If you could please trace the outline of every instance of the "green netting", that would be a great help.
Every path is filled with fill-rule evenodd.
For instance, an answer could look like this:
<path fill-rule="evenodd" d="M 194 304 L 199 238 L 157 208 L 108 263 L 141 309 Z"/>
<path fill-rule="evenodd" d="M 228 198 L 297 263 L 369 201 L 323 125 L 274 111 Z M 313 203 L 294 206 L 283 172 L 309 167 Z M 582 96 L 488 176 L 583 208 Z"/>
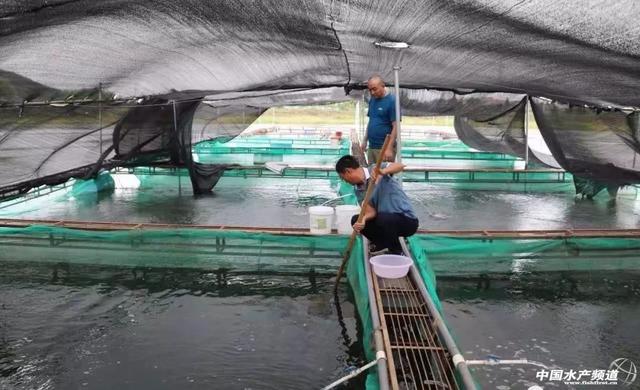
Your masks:
<path fill-rule="evenodd" d="M 504 154 L 464 150 L 452 150 L 436 148 L 403 147 L 402 152 L 402 157 L 416 159 L 444 159 L 467 160 L 478 160 L 501 161 L 507 161 L 512 163 L 518 159 L 516 157 Z"/>
<path fill-rule="evenodd" d="M 451 171 L 444 168 L 440 170 L 432 170 L 424 172 L 403 172 L 403 180 L 407 182 L 425 182 L 437 184 L 449 185 L 455 188 L 467 190 L 484 190 L 522 192 L 570 192 L 574 191 L 572 176 L 568 173 L 560 171 L 509 171 L 473 169 L 468 169 L 460 171 Z"/>
<path fill-rule="evenodd" d="M 441 185 L 445 185 L 464 190 L 485 190 L 522 192 L 570 192 L 574 191 L 571 174 L 561 172 L 488 172 L 480 170 L 467 170 L 454 172 L 444 169 L 440 171 L 434 170 L 426 172 L 404 172 L 402 178 L 406 182 L 431 183 Z M 281 175 L 260 167 L 226 171 L 224 176 L 241 177 L 272 177 L 295 178 L 339 178 L 334 170 L 325 170 L 301 168 L 286 168 Z"/>
<path fill-rule="evenodd" d="M 182 229 L 143 229 L 104 231 L 72 229 L 50 226 L 32 226 L 25 228 L 0 228 L 0 242 L 6 250 L 0 255 L 2 259 L 18 259 L 53 262 L 72 262 L 150 267 L 238 267 L 280 270 L 314 268 L 332 273 L 336 270 L 346 243 L 346 237 L 341 235 L 319 236 L 294 236 L 278 234 L 244 232 L 223 230 L 186 228 Z M 78 197 L 96 193 L 101 185 L 105 188 L 114 181 L 108 173 L 102 173 L 96 181 L 77 182 L 56 194 L 55 201 L 68 201 L 69 196 Z M 175 185 L 175 178 L 167 175 L 141 175 L 136 177 L 139 181 L 139 186 L 154 188 L 165 185 Z M 353 203 L 355 199 L 352 187 L 345 183 L 337 181 L 331 185 L 337 187 L 340 198 L 334 199 L 331 204 Z M 8 207 L 6 211 L 22 212 L 27 207 L 43 207 L 55 199 L 44 197 L 26 202 L 17 209 Z M 89 223 L 88 229 L 105 229 L 105 225 L 93 226 Z"/>
<path fill-rule="evenodd" d="M 335 140 L 335 141 L 319 139 L 291 139 L 250 137 L 250 138 L 235 139 L 229 142 L 209 141 L 201 142 L 193 146 L 193 153 L 200 155 L 221 154 L 306 154 L 332 155 L 348 153 L 351 145 L 348 139 Z"/>
<path fill-rule="evenodd" d="M 363 329 L 364 350 L 367 361 L 371 361 L 375 359 L 375 345 L 373 341 L 373 323 L 371 319 L 371 311 L 368 296 L 367 282 L 363 259 L 362 239 L 358 236 L 345 271 L 350 286 L 353 292 L 358 313 Z M 379 384 L 377 372 L 377 368 L 370 369 L 367 375 L 366 386 L 366 390 L 375 390 L 379 388 Z"/>
<path fill-rule="evenodd" d="M 62 196 L 68 194 L 75 197 L 80 197 L 105 191 L 113 191 L 115 187 L 115 182 L 111 174 L 107 171 L 101 171 L 95 179 L 84 180 L 78 179 L 70 179 L 66 182 L 60 184 L 49 186 L 45 185 L 37 187 L 26 193 L 4 201 L 0 202 L 0 216 L 4 216 L 19 215 L 24 209 L 13 207 L 21 204 L 31 209 L 35 207 L 46 207 L 46 204 L 38 202 L 38 198 L 55 194 L 54 196 Z"/>
<path fill-rule="evenodd" d="M 0 260 L 74 263 L 142 267 L 153 267 L 250 270 L 289 272 L 306 272 L 312 269 L 317 272 L 334 273 L 339 264 L 346 242 L 345 236 L 293 236 L 256 232 L 246 232 L 202 229 L 136 229 L 121 231 L 95 231 L 36 225 L 23 228 L 0 227 L 0 243 L 3 248 Z"/>
<path fill-rule="evenodd" d="M 84 194 L 92 194 L 103 191 L 109 191 L 115 189 L 115 183 L 113 178 L 108 171 L 101 171 L 95 179 L 85 180 L 75 180 L 71 190 L 71 194 L 75 196 L 81 196 Z"/>
<path fill-rule="evenodd" d="M 292 163 L 322 163 L 329 164 L 335 162 L 335 159 L 323 158 L 317 156 L 333 156 L 338 157 L 350 153 L 350 142 L 347 138 L 336 142 L 328 139 L 298 138 L 285 138 L 262 136 L 252 136 L 250 137 L 236 138 L 228 142 L 221 142 L 217 140 L 204 141 L 194 145 L 193 151 L 198 161 L 205 163 L 231 163 L 250 164 L 271 161 L 286 161 Z M 434 164 L 434 160 L 451 165 L 453 160 L 460 160 L 474 163 L 472 167 L 479 168 L 493 167 L 498 168 L 512 168 L 516 158 L 505 154 L 476 151 L 459 142 L 445 141 L 411 141 L 402 149 L 402 158 L 409 159 L 414 163 Z M 298 155 L 307 157 L 302 159 L 294 158 Z"/>
<path fill-rule="evenodd" d="M 327 149 L 323 151 L 318 149 L 311 150 L 288 152 L 286 150 L 265 149 L 264 151 L 253 149 L 251 150 L 246 150 L 246 153 L 212 154 L 194 154 L 194 160 L 201 163 L 218 164 L 233 164 L 246 165 L 263 164 L 266 162 L 282 162 L 290 164 L 306 164 L 333 165 L 343 155 L 349 154 L 349 150 Z"/>
<path fill-rule="evenodd" d="M 225 176 L 232 177 L 268 177 L 291 178 L 326 178 L 339 180 L 339 177 L 335 170 L 324 170 L 300 168 L 287 168 L 280 174 L 261 167 L 255 167 L 257 168 L 252 168 L 233 170 L 229 170 L 225 172 Z"/>
<path fill-rule="evenodd" d="M 363 261 L 363 250 L 362 239 L 358 236 L 345 271 L 348 280 L 354 296 L 360 319 L 362 324 L 365 356 L 368 361 L 375 359 L 375 345 L 373 339 L 373 323 L 371 319 L 371 311 L 368 296 L 368 292 L 365 265 Z M 345 196 L 342 203 L 356 205 L 357 201 L 353 187 L 341 180 L 339 192 L 341 196 Z M 379 389 L 379 382 L 377 372 L 377 367 L 374 367 L 367 372 L 366 390 L 375 390 Z"/>
<path fill-rule="evenodd" d="M 477 170 L 449 171 L 444 167 L 441 171 L 435 170 L 424 172 L 403 172 L 403 180 L 407 182 L 431 183 L 445 185 L 466 190 L 490 190 L 536 192 L 573 192 L 572 176 L 568 173 L 551 171 L 545 172 L 507 171 L 501 172 Z M 261 166 L 255 167 L 244 167 L 240 169 L 233 169 L 225 171 L 224 176 L 251 178 L 257 177 L 274 178 L 318 178 L 340 180 L 334 169 L 298 168 L 285 168 L 282 173 L 276 173 Z M 185 169 L 146 167 L 138 167 L 117 170 L 116 172 L 131 173 L 140 176 L 171 176 L 178 175 L 188 177 L 188 173 Z"/>
<path fill-rule="evenodd" d="M 432 148 L 445 149 L 453 151 L 468 151 L 473 150 L 458 139 L 446 140 L 430 140 L 415 138 L 410 138 L 403 135 L 402 145 L 407 148 L 416 147 L 428 147 Z"/>
<path fill-rule="evenodd" d="M 201 159 L 208 155 L 227 154 L 266 154 L 287 155 L 291 154 L 308 155 L 336 155 L 341 156 L 349 153 L 349 147 L 337 148 L 312 146 L 306 147 L 246 147 L 219 147 L 206 150 L 202 149 L 196 150 L 195 152 Z"/>
<path fill-rule="evenodd" d="M 451 158 L 447 159 L 435 158 L 420 158 L 406 157 L 403 155 L 403 163 L 410 166 L 425 166 L 432 170 L 444 168 L 447 169 L 455 168 L 469 170 L 496 169 L 507 169 L 512 170 L 518 168 L 520 162 L 507 160 L 494 160 L 472 159 L 459 159 Z"/>
<path fill-rule="evenodd" d="M 350 142 L 348 138 L 339 139 L 319 139 L 318 137 L 290 138 L 262 136 L 238 137 L 228 142 L 217 140 L 204 141 L 193 145 L 194 160 L 201 163 L 254 165 L 272 161 L 285 162 L 292 164 L 333 164 L 340 157 L 350 153 Z"/>
<path fill-rule="evenodd" d="M 0 216 L 11 215 L 11 211 L 7 215 L 6 210 L 12 208 L 17 205 L 22 204 L 29 203 L 33 200 L 56 193 L 64 193 L 70 190 L 76 182 L 73 178 L 68 181 L 61 184 L 50 186 L 40 186 L 31 190 L 27 193 L 9 198 L 0 202 Z"/>
<path fill-rule="evenodd" d="M 576 237 L 539 239 L 505 239 L 459 238 L 429 235 L 421 235 L 415 238 L 421 247 L 425 249 L 434 272 L 439 275 L 472 275 L 497 273 L 502 274 L 531 272 L 626 270 L 640 270 L 640 238 L 620 238 L 610 237 L 580 238 Z"/>
<path fill-rule="evenodd" d="M 413 236 L 409 238 L 408 237 L 409 249 L 414 258 L 416 266 L 420 273 L 431 298 L 440 311 L 442 311 L 441 304 L 436 291 L 436 275 L 428 259 L 427 252 L 420 239 L 416 236 Z"/>
<path fill-rule="evenodd" d="M 335 154 L 276 154 L 268 153 L 224 154 L 198 155 L 193 155 L 196 162 L 210 164 L 236 164 L 245 166 L 252 165 L 259 165 L 268 162 L 278 162 L 290 164 L 304 164 L 333 165 L 343 155 L 349 153 Z"/>
<path fill-rule="evenodd" d="M 343 147 L 350 144 L 348 137 L 343 137 L 339 140 L 323 139 L 318 136 L 312 137 L 290 137 L 268 136 L 252 136 L 248 137 L 237 137 L 227 142 L 216 140 L 202 141 L 192 146 L 198 150 L 204 150 L 222 148 L 245 147 L 269 147 L 282 148 L 319 146 L 339 146 Z"/>

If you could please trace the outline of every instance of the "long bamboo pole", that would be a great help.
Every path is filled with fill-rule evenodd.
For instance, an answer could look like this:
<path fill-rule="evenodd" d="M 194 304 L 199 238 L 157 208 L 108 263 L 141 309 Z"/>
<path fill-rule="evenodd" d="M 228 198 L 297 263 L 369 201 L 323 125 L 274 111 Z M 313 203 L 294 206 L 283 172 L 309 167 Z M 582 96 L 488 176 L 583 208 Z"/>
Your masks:
<path fill-rule="evenodd" d="M 356 238 L 357 232 L 354 230 L 351 235 L 341 264 L 338 271 L 334 287 L 334 292 L 337 292 L 340 280 L 344 271 L 344 269 L 350 257 L 353 246 Z M 358 223 L 362 223 L 368 202 L 375 186 L 375 180 L 372 178 L 369 182 L 367 188 L 362 204 L 361 210 L 357 220 Z M 386 153 L 387 148 L 391 142 L 390 136 L 387 135 L 376 163 L 374 172 L 378 172 Z"/>

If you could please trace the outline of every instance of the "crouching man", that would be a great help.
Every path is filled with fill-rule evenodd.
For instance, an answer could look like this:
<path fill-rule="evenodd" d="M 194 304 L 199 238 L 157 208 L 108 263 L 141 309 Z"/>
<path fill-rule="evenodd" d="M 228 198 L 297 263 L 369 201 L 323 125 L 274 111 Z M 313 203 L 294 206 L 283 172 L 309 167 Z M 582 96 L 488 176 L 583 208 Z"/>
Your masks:
<path fill-rule="evenodd" d="M 341 157 L 336 164 L 336 171 L 343 180 L 355 186 L 356 194 L 360 203 L 363 199 L 369 180 L 375 180 L 376 186 L 367 205 L 362 205 L 365 210 L 364 218 L 361 223 L 357 223 L 358 214 L 352 217 L 352 223 L 354 230 L 368 238 L 373 245 L 370 249 L 372 255 L 388 252 L 394 254 L 401 254 L 402 250 L 399 241 L 399 237 L 409 237 L 417 231 L 419 222 L 408 198 L 398 181 L 390 176 L 403 170 L 405 165 L 398 163 L 383 163 L 379 172 L 373 172 L 374 168 L 361 167 L 357 160 L 351 155 Z"/>

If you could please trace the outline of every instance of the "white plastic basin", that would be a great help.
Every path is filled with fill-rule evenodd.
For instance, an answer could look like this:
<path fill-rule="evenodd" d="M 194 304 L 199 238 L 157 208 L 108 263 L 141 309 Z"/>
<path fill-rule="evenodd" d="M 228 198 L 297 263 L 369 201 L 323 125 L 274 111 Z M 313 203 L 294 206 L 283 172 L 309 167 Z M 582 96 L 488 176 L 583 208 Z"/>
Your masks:
<path fill-rule="evenodd" d="M 400 278 L 406 276 L 413 262 L 411 258 L 399 255 L 380 255 L 369 258 L 370 263 L 372 264 L 374 273 L 379 277 L 391 279 Z"/>

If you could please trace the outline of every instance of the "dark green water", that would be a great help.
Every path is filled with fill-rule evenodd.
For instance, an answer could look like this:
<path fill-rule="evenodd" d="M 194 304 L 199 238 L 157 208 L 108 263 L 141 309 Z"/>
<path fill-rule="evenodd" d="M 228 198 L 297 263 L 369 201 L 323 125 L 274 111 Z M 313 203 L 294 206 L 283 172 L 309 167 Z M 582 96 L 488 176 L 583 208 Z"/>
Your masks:
<path fill-rule="evenodd" d="M 196 270 L 108 268 L 93 266 L 45 265 L 3 262 L 0 284 L 0 389 L 302 389 L 317 388 L 342 376 L 349 367 L 362 365 L 362 346 L 357 331 L 354 309 L 345 292 L 341 297 L 341 318 L 333 302 L 332 283 L 325 277 L 298 275 L 220 274 Z M 351 381 L 349 388 L 361 388 L 361 382 Z"/>
<path fill-rule="evenodd" d="M 486 359 L 489 354 L 505 359 L 527 359 L 540 362 L 552 369 L 581 370 L 609 369 L 611 362 L 619 358 L 626 358 L 640 365 L 640 273 L 625 271 L 611 272 L 561 272 L 521 275 L 497 275 L 479 278 L 455 278 L 439 277 L 438 291 L 443 304 L 445 317 L 466 359 Z M 543 383 L 536 379 L 537 367 L 520 366 L 483 366 L 472 369 L 474 376 L 484 389 L 525 389 L 536 384 L 548 388 L 570 388 L 558 381 Z M 577 389 L 616 388 L 640 388 L 639 378 L 630 386 L 598 386 L 594 385 L 576 386 Z"/>
<path fill-rule="evenodd" d="M 347 288 L 342 288 L 340 316 L 334 306 L 330 280 L 320 275 L 237 274 L 185 269 L 138 269 L 90 266 L 16 263 L 4 261 L 0 283 L 0 389 L 176 389 L 312 389 L 335 380 L 353 366 L 363 365 L 362 341 Z M 555 273 L 454 278 L 441 275 L 437 285 L 448 323 L 466 359 L 483 359 L 492 354 L 505 359 L 525 358 L 541 362 L 554 369 L 606 369 L 613 360 L 623 357 L 640 362 L 640 277 L 630 272 L 585 273 Z M 474 377 L 486 389 L 525 389 L 537 383 L 535 367 L 495 367 L 473 368 Z M 362 381 L 352 381 L 346 389 L 362 389 Z M 546 383 L 544 388 L 569 388 L 555 383 Z"/>

